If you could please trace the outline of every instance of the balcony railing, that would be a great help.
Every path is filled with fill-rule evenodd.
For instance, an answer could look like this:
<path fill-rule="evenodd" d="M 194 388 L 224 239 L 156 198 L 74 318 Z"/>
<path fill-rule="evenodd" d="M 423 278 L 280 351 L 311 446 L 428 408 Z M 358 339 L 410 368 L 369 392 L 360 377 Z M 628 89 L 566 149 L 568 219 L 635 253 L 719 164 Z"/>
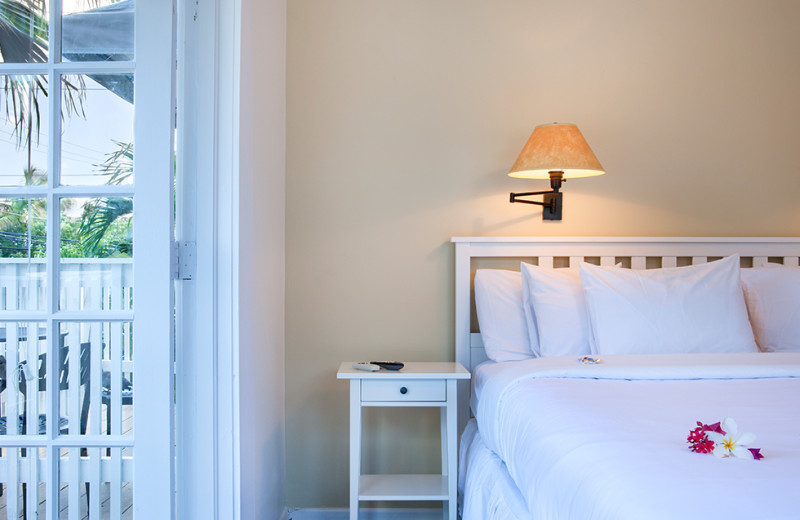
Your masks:
<path fill-rule="evenodd" d="M 37 497 L 43 495 L 49 461 L 39 425 L 53 408 L 48 404 L 45 380 L 47 352 L 58 351 L 62 364 L 59 375 L 47 383 L 57 389 L 58 429 L 66 438 L 57 460 L 61 491 L 68 489 L 69 501 L 85 513 L 88 503 L 87 491 L 98 493 L 98 498 L 124 510 L 130 508 L 130 492 L 133 458 L 131 444 L 133 416 L 133 331 L 131 315 L 134 305 L 132 258 L 92 259 L 62 259 L 57 267 L 58 310 L 69 311 L 69 319 L 57 324 L 58 337 L 48 342 L 46 259 L 0 258 L 0 354 L 3 358 L 2 389 L 0 393 L 0 417 L 5 418 L 6 434 L 0 437 L 0 513 L 18 514 L 25 501 L 30 519 L 32 510 L 42 509 Z M 23 417 L 26 435 L 16 421 L 13 417 Z M 86 435 L 85 444 L 74 435 Z M 76 313 L 84 310 L 86 318 Z"/>

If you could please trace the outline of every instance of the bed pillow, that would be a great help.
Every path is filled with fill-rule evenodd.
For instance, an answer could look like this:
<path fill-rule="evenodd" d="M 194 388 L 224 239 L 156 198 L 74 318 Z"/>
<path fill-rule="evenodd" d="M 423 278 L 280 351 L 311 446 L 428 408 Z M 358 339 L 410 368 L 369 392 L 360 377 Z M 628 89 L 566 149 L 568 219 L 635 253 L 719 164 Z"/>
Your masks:
<path fill-rule="evenodd" d="M 582 263 L 580 269 L 597 354 L 696 353 L 758 352 L 749 322 L 740 280 L 739 257 L 735 255 L 714 262 L 684 267 L 647 270 L 634 270 L 596 266 Z"/>
<path fill-rule="evenodd" d="M 489 359 L 499 362 L 528 359 L 534 357 L 530 344 L 530 339 L 522 306 L 522 282 L 520 273 L 512 271 L 491 269 L 478 269 L 474 281 L 476 308 L 479 325 L 484 348 Z"/>
<path fill-rule="evenodd" d="M 756 342 L 760 350 L 767 352 L 800 352 L 800 269 L 776 264 L 768 264 L 764 267 L 741 270 L 741 279 L 748 311 Z"/>
<path fill-rule="evenodd" d="M 521 267 L 523 282 L 523 299 L 528 329 L 538 331 L 538 350 L 533 351 L 540 356 L 586 355 L 591 353 L 591 334 L 584 295 L 581 285 L 579 271 L 575 268 L 545 269 L 522 262 Z"/>

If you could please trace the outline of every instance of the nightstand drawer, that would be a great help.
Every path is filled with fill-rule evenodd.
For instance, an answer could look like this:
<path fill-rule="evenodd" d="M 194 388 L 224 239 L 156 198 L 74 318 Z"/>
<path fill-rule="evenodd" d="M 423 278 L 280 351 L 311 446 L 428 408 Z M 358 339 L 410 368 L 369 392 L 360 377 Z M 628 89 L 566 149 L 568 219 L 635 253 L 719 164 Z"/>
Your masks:
<path fill-rule="evenodd" d="M 361 381 L 361 401 L 373 402 L 378 401 L 446 401 L 446 382 L 442 380 L 366 380 Z"/>

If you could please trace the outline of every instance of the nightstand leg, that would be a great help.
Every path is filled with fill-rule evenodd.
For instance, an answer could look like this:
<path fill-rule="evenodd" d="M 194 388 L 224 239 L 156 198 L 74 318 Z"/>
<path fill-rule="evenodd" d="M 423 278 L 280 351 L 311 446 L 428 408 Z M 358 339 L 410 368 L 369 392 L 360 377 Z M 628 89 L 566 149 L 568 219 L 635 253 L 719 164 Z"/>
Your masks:
<path fill-rule="evenodd" d="M 456 520 L 457 516 L 457 481 L 458 477 L 457 464 L 457 417 L 456 396 L 457 389 L 456 380 L 451 379 L 447 381 L 447 395 L 446 420 L 444 420 L 446 431 L 442 431 L 443 469 L 443 473 L 448 475 L 448 493 L 449 499 L 444 509 L 444 520 Z"/>
<path fill-rule="evenodd" d="M 448 458 L 448 453 L 449 449 L 448 442 L 448 431 L 449 431 L 447 422 L 448 418 L 448 412 L 449 406 L 445 406 L 441 408 L 440 415 L 440 426 L 441 448 L 441 472 L 443 476 L 448 476 L 449 469 Z M 449 520 L 450 501 L 443 501 L 443 516 L 444 520 Z M 448 477 L 448 490 L 450 478 Z"/>
<path fill-rule="evenodd" d="M 350 520 L 357 520 L 359 511 L 359 502 L 358 498 L 361 463 L 361 406 L 360 397 L 361 393 L 360 386 L 361 381 L 353 378 L 350 383 L 350 484 L 349 491 L 350 495 L 349 502 L 349 516 Z"/>

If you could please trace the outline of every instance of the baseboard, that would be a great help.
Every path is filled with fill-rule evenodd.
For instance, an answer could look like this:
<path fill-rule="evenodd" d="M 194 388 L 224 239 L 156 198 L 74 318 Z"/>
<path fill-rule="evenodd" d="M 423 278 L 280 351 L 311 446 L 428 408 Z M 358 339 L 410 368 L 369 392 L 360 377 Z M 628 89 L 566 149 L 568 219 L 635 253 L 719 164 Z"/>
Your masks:
<path fill-rule="evenodd" d="M 400 509 L 378 508 L 361 508 L 359 516 L 359 520 L 441 520 L 442 516 L 442 511 L 440 508 L 436 509 Z M 325 508 L 327 509 L 293 509 L 288 512 L 288 520 L 349 520 L 349 509 Z"/>

